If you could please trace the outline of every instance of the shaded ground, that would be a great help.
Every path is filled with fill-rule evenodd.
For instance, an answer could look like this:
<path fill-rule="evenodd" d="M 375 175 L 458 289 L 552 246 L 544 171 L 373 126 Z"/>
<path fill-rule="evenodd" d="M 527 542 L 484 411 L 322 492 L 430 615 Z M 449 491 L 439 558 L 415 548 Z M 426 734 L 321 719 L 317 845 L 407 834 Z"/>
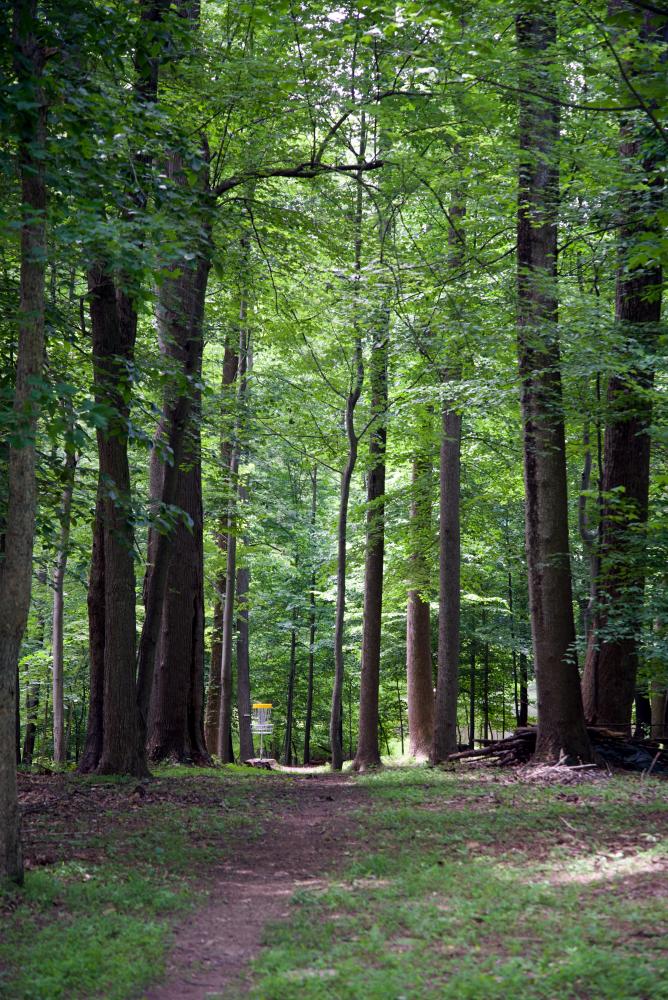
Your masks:
<path fill-rule="evenodd" d="M 254 997 L 258 1000 L 421 1000 L 505 1000 L 516 997 L 555 1000 L 668 1000 L 668 782 L 631 775 L 595 776 L 573 786 L 560 775 L 478 769 L 389 768 L 367 776 L 278 774 L 231 767 L 201 772 L 170 768 L 149 782 L 52 776 L 20 778 L 28 872 L 24 890 L 0 896 L 0 994 L 12 1000 L 226 998 Z"/>
<path fill-rule="evenodd" d="M 296 891 L 324 888 L 323 876 L 341 860 L 346 849 L 346 831 L 351 810 L 368 797 L 361 787 L 340 776 L 290 777 L 278 786 L 274 781 L 264 790 L 271 793 L 271 813 L 266 817 L 263 836 L 251 842 L 237 844 L 232 857 L 213 869 L 208 878 L 210 897 L 206 906 L 194 914 L 177 930 L 175 947 L 169 957 L 165 981 L 146 993 L 147 1000 L 192 1000 L 219 995 L 232 983 L 240 990 L 251 960 L 258 952 L 266 924 L 289 917 L 291 899 Z"/>

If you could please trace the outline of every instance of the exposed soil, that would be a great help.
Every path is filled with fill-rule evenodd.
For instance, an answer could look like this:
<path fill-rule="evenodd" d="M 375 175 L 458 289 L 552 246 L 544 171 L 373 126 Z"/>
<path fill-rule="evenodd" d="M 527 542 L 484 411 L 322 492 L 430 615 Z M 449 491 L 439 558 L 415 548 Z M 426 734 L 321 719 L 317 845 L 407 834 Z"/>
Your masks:
<path fill-rule="evenodd" d="M 146 1000 L 197 1000 L 221 994 L 233 984 L 243 993 L 245 971 L 259 949 L 265 924 L 288 917 L 290 898 L 297 888 L 316 886 L 321 875 L 343 861 L 346 844 L 345 830 L 350 821 L 350 810 L 364 801 L 364 791 L 351 780 L 339 775 L 292 777 L 290 781 L 271 783 L 271 792 L 276 808 L 273 818 L 264 823 L 265 831 L 259 839 L 235 845 L 232 856 L 211 872 L 207 885 L 209 895 L 205 905 L 194 913 L 177 929 L 175 946 L 169 958 L 165 981 L 145 994 Z"/>
<path fill-rule="evenodd" d="M 261 818 L 262 834 L 244 840 L 235 834 L 220 842 L 221 862 L 194 874 L 193 894 L 201 893 L 201 904 L 175 928 L 174 943 L 163 981 L 141 995 L 146 1000 L 204 1000 L 231 991 L 244 995 L 249 964 L 260 948 L 264 925 L 288 916 L 290 898 L 297 889 L 317 885 L 323 873 L 330 872 L 347 859 L 347 837 L 352 811 L 365 803 L 368 794 L 353 779 L 334 774 L 304 773 L 254 782 L 247 807 Z M 158 779 L 132 787 L 108 785 L 83 786 L 62 775 L 21 775 L 19 779 L 23 817 L 23 837 L 26 868 L 33 868 L 62 860 L 97 861 L 100 848 L 95 848 L 95 835 L 111 822 L 129 832 L 143 829 L 145 805 L 174 801 L 174 807 L 224 805 L 224 781 L 194 775 L 187 783 Z"/>

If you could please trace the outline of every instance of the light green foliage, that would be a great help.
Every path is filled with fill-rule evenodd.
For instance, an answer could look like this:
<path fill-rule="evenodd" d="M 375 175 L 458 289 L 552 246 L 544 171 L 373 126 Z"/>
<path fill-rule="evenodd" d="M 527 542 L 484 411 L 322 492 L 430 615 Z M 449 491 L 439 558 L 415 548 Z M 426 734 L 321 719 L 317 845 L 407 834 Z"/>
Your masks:
<path fill-rule="evenodd" d="M 433 602 L 437 597 L 436 516 L 416 533 L 409 525 L 412 460 L 423 446 L 436 459 L 443 366 L 455 366 L 457 378 L 447 391 L 463 415 L 462 542 L 463 633 L 460 726 L 466 728 L 467 673 L 471 647 L 490 646 L 490 717 L 495 730 L 513 725 L 513 654 L 530 653 L 523 541 L 523 494 L 515 335 L 515 229 L 517 170 L 517 56 L 514 45 L 515 2 L 368 4 L 203 2 L 197 32 L 172 9 L 149 33 L 149 50 L 161 59 L 158 102 L 139 108 L 132 97 L 138 4 L 44 0 L 41 15 L 61 54 L 47 63 L 49 143 L 48 363 L 39 393 L 44 413 L 39 435 L 39 509 L 34 598 L 20 672 L 23 731 L 28 685 L 40 682 L 36 758 L 50 756 L 50 585 L 57 548 L 65 450 L 78 452 L 65 597 L 65 693 L 70 759 L 79 754 L 88 696 L 86 598 L 97 469 L 95 433 L 115 418 L 93 399 L 86 267 L 100 253 L 133 295 L 139 317 L 136 357 L 127 381 L 133 493 L 125 502 L 135 528 L 138 583 L 143 575 L 148 527 L 169 531 L 180 517 L 178 509 L 148 509 L 148 460 L 165 388 L 184 390 L 183 378 L 158 350 L 153 315 L 157 287 L 192 261 L 192 246 L 203 238 L 202 219 L 211 225 L 212 270 L 207 293 L 201 411 L 208 655 L 215 585 L 223 560 L 215 541 L 231 495 L 219 444 L 235 428 L 235 391 L 220 392 L 224 344 L 238 341 L 240 295 L 246 294 L 253 352 L 240 478 L 249 495 L 239 511 L 240 558 L 250 566 L 251 666 L 253 693 L 278 705 L 276 744 L 281 744 L 292 622 L 297 619 L 296 745 L 303 740 L 310 572 L 316 570 L 317 611 L 314 751 L 325 755 L 331 686 L 337 502 L 346 447 L 341 415 L 358 326 L 367 369 L 381 302 L 390 309 L 388 440 L 381 716 L 389 742 L 399 733 L 405 651 L 405 605 L 416 547 L 427 560 L 420 587 Z M 666 547 L 665 330 L 655 356 L 613 324 L 619 205 L 628 190 L 649 192 L 661 170 L 625 169 L 619 159 L 620 122 L 631 121 L 654 153 L 665 139 L 665 75 L 658 42 L 637 42 L 638 12 L 608 13 L 606 3 L 559 3 L 558 87 L 561 98 L 559 312 L 569 471 L 571 543 L 579 653 L 584 650 L 583 610 L 589 595 L 589 560 L 577 527 L 577 502 L 588 428 L 594 469 L 586 500 L 590 529 L 596 529 L 598 501 L 597 435 L 606 425 L 606 379 L 638 365 L 655 372 L 653 448 L 647 548 L 641 526 L 625 558 L 645 561 L 647 582 L 641 619 L 643 684 L 666 675 Z M 0 291 L 0 427 L 10 427 L 19 256 L 16 223 L 19 208 L 10 84 L 0 111 L 3 146 Z M 368 432 L 362 439 L 350 504 L 345 713 L 358 702 Z M 264 175 L 312 162 L 350 168 L 365 117 L 368 159 L 383 158 L 385 167 L 364 173 L 360 280 L 353 274 L 354 177 L 347 171 L 302 179 Z M 664 257 L 664 235 L 649 219 L 631 259 L 641 269 Z M 455 274 L 450 264 L 451 199 L 456 190 L 468 206 L 455 237 L 466 250 Z M 165 172 L 166 150 L 182 154 L 187 184 L 177 185 Z M 636 627 L 624 600 L 608 625 L 617 635 Z M 309 523 L 309 474 L 318 466 L 316 530 Z M 355 419 L 362 430 L 370 416 L 368 373 Z M 0 58 L 10 80 L 9 22 L 4 12 Z M 203 204 L 201 181 L 207 146 L 213 195 Z M 633 61 L 635 97 L 619 70 L 618 59 Z M 355 749 L 356 711 L 346 722 L 345 750 Z M 4 450 L 0 444 L 0 526 L 5 500 Z M 514 617 L 509 612 L 509 573 L 513 579 Z M 391 222 L 380 245 L 379 221 Z"/>

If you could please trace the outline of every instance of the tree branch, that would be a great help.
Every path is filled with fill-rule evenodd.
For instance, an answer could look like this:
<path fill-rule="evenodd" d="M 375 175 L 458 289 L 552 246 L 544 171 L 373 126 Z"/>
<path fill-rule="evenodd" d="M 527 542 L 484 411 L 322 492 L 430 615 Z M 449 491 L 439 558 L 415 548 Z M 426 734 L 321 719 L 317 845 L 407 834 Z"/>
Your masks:
<path fill-rule="evenodd" d="M 220 182 L 214 190 L 214 196 L 218 197 L 250 180 L 261 180 L 273 178 L 296 178 L 309 179 L 328 173 L 354 173 L 361 170 L 365 171 L 378 169 L 386 165 L 384 160 L 375 160 L 351 164 L 326 164 L 312 160 L 290 167 L 280 167 L 263 170 L 250 171 L 232 176 Z"/>

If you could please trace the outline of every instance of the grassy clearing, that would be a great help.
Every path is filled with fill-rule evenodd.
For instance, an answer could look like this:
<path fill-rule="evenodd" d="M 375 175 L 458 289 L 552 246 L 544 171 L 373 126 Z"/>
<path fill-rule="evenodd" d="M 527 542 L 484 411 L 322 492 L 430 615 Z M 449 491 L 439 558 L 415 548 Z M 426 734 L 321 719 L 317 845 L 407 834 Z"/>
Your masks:
<path fill-rule="evenodd" d="M 32 823 L 26 835 L 51 846 L 70 859 L 27 871 L 24 888 L 0 896 L 0 996 L 17 1000 L 48 1000 L 101 997 L 117 1000 L 135 996 L 161 973 L 170 944 L 172 921 L 188 908 L 207 901 L 198 883 L 239 837 L 246 839 L 259 835 L 265 809 L 254 793 L 268 775 L 245 768 L 228 767 L 195 772 L 187 768 L 168 768 L 157 771 L 156 781 L 140 786 L 130 779 L 67 776 L 61 779 L 68 806 L 64 808 L 62 795 Z M 246 807 L 249 799 L 254 800 L 252 811 Z"/>
<path fill-rule="evenodd" d="M 338 817 L 337 835 L 345 865 L 316 888 L 301 889 L 295 896 L 290 920 L 267 928 L 265 948 L 254 965 L 251 995 L 258 1000 L 449 998 L 460 1000 L 505 1000 L 516 997 L 551 1000 L 668 1000 L 668 785 L 631 776 L 577 786 L 538 786 L 509 781 L 500 771 L 459 772 L 397 767 L 354 778 L 369 792 L 365 806 Z M 138 787 L 134 781 L 66 776 L 35 783 L 36 808 L 27 816 L 26 839 L 38 867 L 28 871 L 24 889 L 0 897 L 0 995 L 15 1000 L 135 998 L 162 973 L 175 922 L 189 907 L 206 905 L 205 876 L 238 845 L 271 830 L 285 804 L 292 776 L 232 767 L 195 773 L 185 767 L 160 770 L 155 781 Z M 51 845 L 55 857 L 49 862 L 39 855 Z"/>
<path fill-rule="evenodd" d="M 541 787 L 502 782 L 489 772 L 464 775 L 425 769 L 389 769 L 360 779 L 372 794 L 372 809 L 349 819 L 351 860 L 345 873 L 329 880 L 326 889 L 299 892 L 291 920 L 268 929 L 265 948 L 256 964 L 253 997 L 274 1000 L 341 998 L 396 1000 L 436 996 L 461 1000 L 507 1000 L 512 997 L 604 1000 L 661 1000 L 668 997 L 668 890 L 665 859 L 668 846 L 668 800 L 666 783 L 642 782 L 634 775 L 589 785 Z"/>

